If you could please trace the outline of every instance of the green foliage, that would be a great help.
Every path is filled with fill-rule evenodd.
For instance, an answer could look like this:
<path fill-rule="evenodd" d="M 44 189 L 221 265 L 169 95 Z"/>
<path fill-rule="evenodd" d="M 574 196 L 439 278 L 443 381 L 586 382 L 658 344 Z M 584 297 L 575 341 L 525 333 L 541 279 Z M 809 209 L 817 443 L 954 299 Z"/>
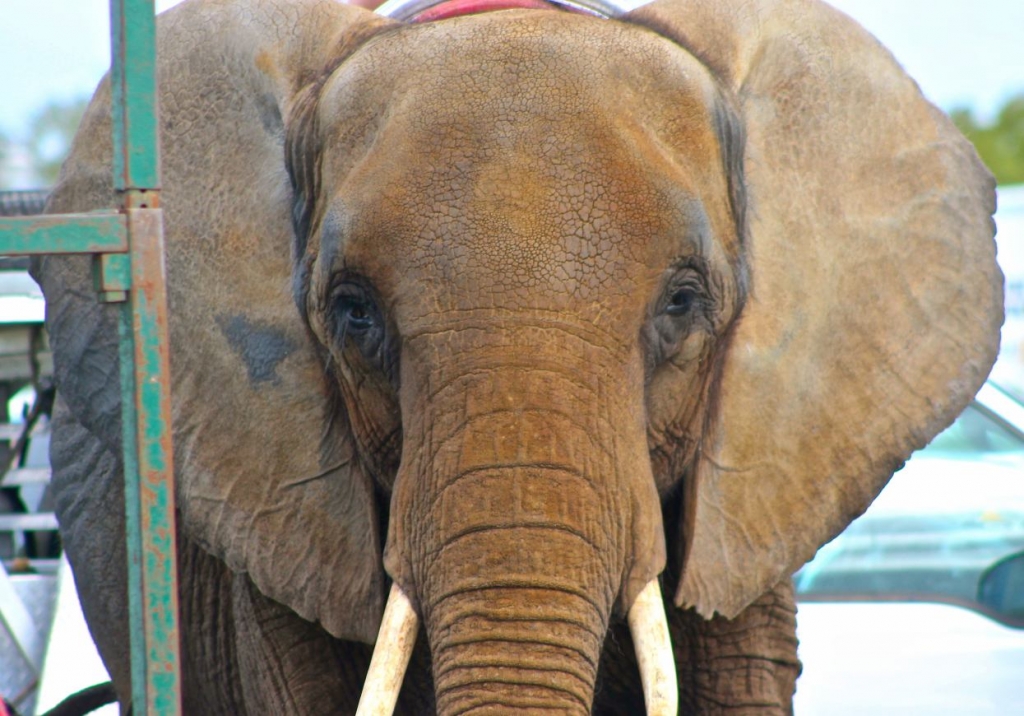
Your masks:
<path fill-rule="evenodd" d="M 86 96 L 78 99 L 62 102 L 52 102 L 43 107 L 31 120 L 27 145 L 36 175 L 44 185 L 49 186 L 56 182 L 61 165 L 70 148 L 72 140 L 89 101 Z"/>
<path fill-rule="evenodd" d="M 995 176 L 999 184 L 1024 183 L 1024 93 L 1012 98 L 1003 105 L 994 121 L 984 125 L 977 120 L 969 109 L 957 109 L 951 112 L 951 118 L 957 126 L 974 145 L 982 159 Z"/>

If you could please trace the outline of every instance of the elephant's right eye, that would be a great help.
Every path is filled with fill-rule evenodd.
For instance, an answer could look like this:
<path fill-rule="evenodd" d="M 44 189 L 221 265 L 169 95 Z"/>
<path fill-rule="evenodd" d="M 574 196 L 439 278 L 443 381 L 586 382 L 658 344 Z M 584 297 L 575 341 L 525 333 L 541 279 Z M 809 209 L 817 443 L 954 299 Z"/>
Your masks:
<path fill-rule="evenodd" d="M 345 283 L 336 290 L 331 304 L 334 338 L 341 348 L 345 348 L 347 344 L 352 343 L 367 357 L 372 357 L 377 354 L 382 344 L 384 331 L 380 313 L 368 291 L 360 285 Z"/>
<path fill-rule="evenodd" d="M 343 298 L 339 303 L 338 309 L 345 334 L 357 334 L 364 333 L 372 329 L 374 323 L 370 308 L 366 303 Z"/>
<path fill-rule="evenodd" d="M 365 361 L 364 366 L 381 372 L 394 383 L 397 379 L 398 351 L 393 331 L 389 331 L 385 315 L 370 283 L 360 277 L 348 276 L 336 284 L 329 296 L 327 323 L 336 358 L 351 365 Z"/>

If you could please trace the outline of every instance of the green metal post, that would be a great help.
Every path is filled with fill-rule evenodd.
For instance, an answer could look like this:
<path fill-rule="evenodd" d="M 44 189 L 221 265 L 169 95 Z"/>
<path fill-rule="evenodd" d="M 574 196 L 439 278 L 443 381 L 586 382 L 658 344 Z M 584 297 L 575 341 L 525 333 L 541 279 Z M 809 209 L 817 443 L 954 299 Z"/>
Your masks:
<path fill-rule="evenodd" d="M 118 190 L 156 190 L 160 187 L 156 82 L 156 44 L 154 6 L 153 0 L 111 0 L 111 78 L 114 136 L 114 187 Z"/>
<path fill-rule="evenodd" d="M 130 249 L 131 289 L 121 309 L 121 355 L 122 413 L 125 426 L 136 426 L 133 437 L 125 428 L 125 486 L 132 654 L 133 712 L 165 716 L 180 714 L 180 676 L 176 541 L 169 382 L 168 334 L 162 218 L 159 202 L 159 163 L 155 20 L 152 0 L 111 0 L 111 24 L 114 154 L 114 187 L 123 193 Z"/>
<path fill-rule="evenodd" d="M 127 541 L 132 662 L 132 705 L 135 716 L 178 716 L 181 711 L 175 506 L 172 462 L 168 320 L 165 279 L 162 211 L 159 207 L 159 159 L 156 78 L 156 38 L 153 0 L 111 0 L 111 22 L 114 164 L 114 185 L 123 198 L 122 211 L 0 219 L 0 254 L 96 253 L 94 268 L 100 300 L 120 303 L 119 327 Z"/>
<path fill-rule="evenodd" d="M 178 607 L 172 461 L 166 302 L 163 290 L 163 254 L 160 210 L 148 209 L 127 209 L 132 250 L 129 301 L 121 304 L 121 353 L 122 417 L 125 428 L 124 465 L 129 571 L 129 606 L 131 626 L 134 713 L 165 716 L 179 713 L 180 668 L 177 621 Z"/>

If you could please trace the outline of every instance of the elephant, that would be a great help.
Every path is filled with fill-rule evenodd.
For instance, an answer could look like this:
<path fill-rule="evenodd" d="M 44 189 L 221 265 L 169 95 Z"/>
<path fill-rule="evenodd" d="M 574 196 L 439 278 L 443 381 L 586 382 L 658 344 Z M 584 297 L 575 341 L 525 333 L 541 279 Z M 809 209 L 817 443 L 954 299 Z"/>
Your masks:
<path fill-rule="evenodd" d="M 158 17 L 158 66 L 178 551 L 183 710 L 189 714 L 354 714 L 367 678 L 365 713 L 789 713 L 799 670 L 791 574 L 869 505 L 896 468 L 953 420 L 983 383 L 998 350 L 1003 288 L 993 240 L 994 182 L 970 146 L 878 42 L 846 16 L 817 0 L 658 0 L 612 19 L 530 6 L 404 23 L 329 0 L 189 0 Z M 45 292 L 58 391 L 51 451 L 56 510 L 88 624 L 123 706 L 130 707 L 116 308 L 96 301 L 86 257 L 46 257 L 32 268 Z M 81 212 L 119 205 L 111 180 L 110 84 L 104 79 L 95 93 L 48 205 L 49 212 Z"/>

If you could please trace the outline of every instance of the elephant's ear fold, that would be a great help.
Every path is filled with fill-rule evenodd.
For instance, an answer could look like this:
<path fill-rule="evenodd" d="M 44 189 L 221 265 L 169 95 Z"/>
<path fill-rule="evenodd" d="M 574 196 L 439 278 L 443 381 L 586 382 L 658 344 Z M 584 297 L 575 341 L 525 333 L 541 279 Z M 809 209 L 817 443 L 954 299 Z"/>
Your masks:
<path fill-rule="evenodd" d="M 995 261 L 993 181 L 969 145 L 876 40 L 851 20 L 820 1 L 796 0 L 724 3 L 719 0 L 657 0 L 626 17 L 666 35 L 703 61 L 737 99 L 746 127 L 752 293 L 725 357 L 716 420 L 692 484 L 683 527 L 684 570 L 675 601 L 707 615 L 717 612 L 732 618 L 764 591 L 792 573 L 869 505 L 897 467 L 954 419 L 980 387 L 997 353 L 1002 315 L 1002 276 Z"/>
<path fill-rule="evenodd" d="M 260 591 L 341 638 L 374 641 L 383 607 L 384 592 L 378 517 L 373 486 L 359 466 L 343 408 L 332 403 L 322 366 L 292 297 L 292 191 L 284 164 L 284 126 L 294 95 L 387 21 L 364 10 L 321 0 L 241 0 L 229 2 L 195 0 L 163 14 L 158 21 L 159 79 L 165 227 L 171 338 L 172 396 L 180 530 L 235 571 L 247 573 Z M 61 209 L 93 210 L 109 200 L 110 122 L 101 104 L 110 95 L 100 91 L 89 114 L 97 118 L 78 137 L 56 194 Z M 72 325 L 53 339 L 70 375 L 97 362 L 114 363 L 117 352 L 96 343 L 81 356 L 70 355 L 77 344 Z M 73 411 L 91 400 L 89 385 L 64 393 Z M 81 295 L 71 297 L 80 312 L 101 310 Z M 85 427 L 100 435 L 106 430 L 102 418 Z M 88 189 L 99 178 L 104 191 Z"/>

